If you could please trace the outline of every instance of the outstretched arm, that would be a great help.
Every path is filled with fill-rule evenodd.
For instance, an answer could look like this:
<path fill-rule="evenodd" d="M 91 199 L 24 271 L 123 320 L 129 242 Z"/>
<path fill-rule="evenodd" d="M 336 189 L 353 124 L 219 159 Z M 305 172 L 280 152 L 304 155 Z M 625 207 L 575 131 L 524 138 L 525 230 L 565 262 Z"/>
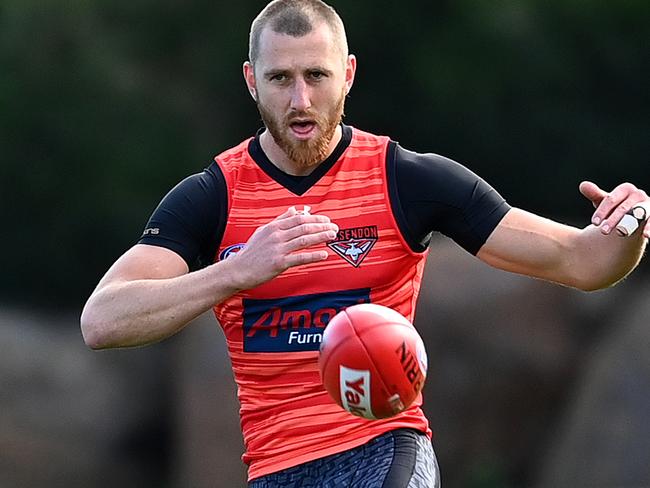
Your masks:
<path fill-rule="evenodd" d="M 242 250 L 228 258 L 191 274 L 184 260 L 175 252 L 160 247 L 138 244 L 125 253 L 108 271 L 86 303 L 81 318 L 81 327 L 85 342 L 94 349 L 143 345 L 159 341 L 179 331 L 194 318 L 239 291 L 252 288 L 271 279 L 291 267 L 320 261 L 327 258 L 327 251 L 306 248 L 324 243 L 334 238 L 338 229 L 326 216 L 303 214 L 292 207 L 274 220 L 256 230 Z"/>
<path fill-rule="evenodd" d="M 650 235 L 650 223 L 644 222 L 638 231 L 629 237 L 623 238 L 614 230 L 625 214 L 638 204 L 649 204 L 650 200 L 645 192 L 628 183 L 620 185 L 608 194 L 590 181 L 580 184 L 580 190 L 596 207 L 592 220 L 592 224 L 582 229 L 564 225 L 519 209 L 513 208 L 502 220 L 477 255 L 483 261 L 497 268 L 547 280 L 588 291 L 605 288 L 618 282 L 630 273 L 638 264 L 643 254 L 647 240 Z"/>

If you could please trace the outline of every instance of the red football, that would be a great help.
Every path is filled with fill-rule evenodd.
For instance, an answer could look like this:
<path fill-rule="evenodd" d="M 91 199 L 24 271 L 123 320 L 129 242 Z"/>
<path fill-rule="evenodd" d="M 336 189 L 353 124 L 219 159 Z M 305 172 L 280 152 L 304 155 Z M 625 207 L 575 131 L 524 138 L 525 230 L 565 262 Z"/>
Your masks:
<path fill-rule="evenodd" d="M 389 308 L 374 304 L 359 304 L 347 308 L 333 317 L 325 329 L 320 349 L 319 364 L 322 382 L 334 401 L 352 414 L 369 419 L 386 418 L 397 414 L 409 407 L 418 396 L 425 381 L 427 369 L 427 358 L 423 342 L 413 325 L 401 314 Z"/>

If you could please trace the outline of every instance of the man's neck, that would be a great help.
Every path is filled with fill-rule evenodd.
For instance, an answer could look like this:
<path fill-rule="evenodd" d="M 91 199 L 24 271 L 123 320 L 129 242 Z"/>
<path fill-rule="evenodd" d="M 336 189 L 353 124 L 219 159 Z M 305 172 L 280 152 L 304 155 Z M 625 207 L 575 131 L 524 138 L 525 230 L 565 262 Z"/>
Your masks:
<path fill-rule="evenodd" d="M 265 130 L 260 136 L 260 146 L 270 161 L 278 168 L 285 173 L 296 176 L 304 176 L 313 172 L 323 161 L 319 161 L 309 166 L 298 165 L 288 157 L 284 151 L 279 147 L 268 130 Z M 342 127 L 338 125 L 330 142 L 325 160 L 331 155 L 340 141 L 342 136 Z"/>

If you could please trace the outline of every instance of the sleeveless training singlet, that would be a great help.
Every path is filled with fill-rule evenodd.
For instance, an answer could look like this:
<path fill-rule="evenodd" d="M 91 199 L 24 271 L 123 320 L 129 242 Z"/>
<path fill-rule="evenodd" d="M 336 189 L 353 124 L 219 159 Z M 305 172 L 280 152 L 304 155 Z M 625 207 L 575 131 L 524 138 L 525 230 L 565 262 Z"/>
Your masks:
<path fill-rule="evenodd" d="M 390 419 L 370 421 L 350 415 L 333 402 L 321 385 L 317 362 L 319 346 L 326 323 L 341 309 L 354 304 L 372 302 L 394 308 L 412 321 L 423 269 L 425 253 L 414 253 L 401 236 L 390 208 L 386 174 L 386 155 L 389 139 L 354 130 L 350 145 L 339 159 L 320 180 L 299 197 L 268 176 L 249 155 L 247 141 L 215 158 L 225 177 L 228 193 L 228 219 L 217 259 L 226 259 L 249 239 L 256 228 L 272 220 L 291 206 L 310 206 L 312 213 L 325 214 L 340 227 L 337 238 L 323 247 L 328 250 L 329 258 L 322 262 L 291 268 L 269 282 L 238 294 L 215 307 L 215 313 L 225 332 L 241 405 L 240 415 L 246 448 L 244 461 L 250 464 L 249 479 L 357 446 L 387 431 L 401 427 L 410 427 L 429 433 L 427 421 L 420 408 L 421 396 L 408 410 Z"/>
<path fill-rule="evenodd" d="M 150 218 L 138 243 L 165 247 L 179 254 L 193 271 L 225 258 L 241 249 L 255 229 L 285 212 L 288 206 L 311 206 L 311 212 L 327 215 L 341 228 L 335 240 L 321 246 L 330 254 L 326 261 L 290 269 L 266 284 L 236 295 L 214 308 L 226 336 L 241 407 L 241 422 L 246 448 L 243 459 L 249 466 L 249 480 L 358 446 L 385 432 L 399 428 L 411 428 L 431 436 L 428 423 L 421 410 L 421 397 L 406 411 L 394 418 L 370 421 L 355 417 L 335 405 L 321 386 L 317 365 L 318 349 L 325 325 L 338 310 L 357 303 L 372 302 L 390 306 L 412 320 L 428 245 L 434 232 L 440 232 L 474 255 L 511 207 L 491 186 L 462 165 L 438 155 L 413 153 L 384 137 L 375 136 L 342 124 L 342 138 L 332 154 L 309 175 L 302 177 L 285 174 L 270 162 L 259 146 L 259 134 L 217 157 L 204 171 L 184 179 L 165 196 Z"/>

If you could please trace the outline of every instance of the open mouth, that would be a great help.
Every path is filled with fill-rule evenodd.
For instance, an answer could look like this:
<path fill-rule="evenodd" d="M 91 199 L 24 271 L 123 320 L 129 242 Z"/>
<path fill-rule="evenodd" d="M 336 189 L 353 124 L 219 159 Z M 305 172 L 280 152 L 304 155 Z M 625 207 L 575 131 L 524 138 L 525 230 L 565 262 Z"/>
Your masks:
<path fill-rule="evenodd" d="M 306 138 L 312 135 L 316 128 L 316 123 L 312 121 L 294 121 L 289 124 L 292 132 L 299 138 Z"/>

